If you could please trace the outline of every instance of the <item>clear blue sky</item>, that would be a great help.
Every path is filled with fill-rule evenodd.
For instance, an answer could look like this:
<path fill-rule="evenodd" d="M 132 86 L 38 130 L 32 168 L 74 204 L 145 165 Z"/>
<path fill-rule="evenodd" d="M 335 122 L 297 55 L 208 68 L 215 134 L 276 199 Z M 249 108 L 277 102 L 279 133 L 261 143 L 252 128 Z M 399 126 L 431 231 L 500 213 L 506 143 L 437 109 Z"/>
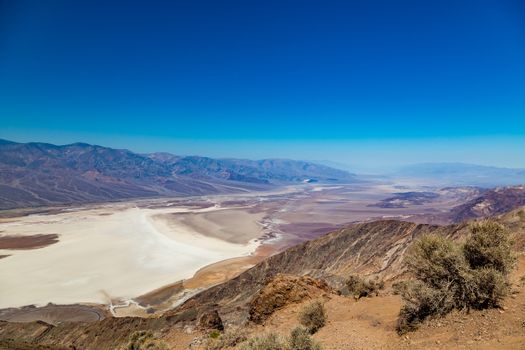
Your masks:
<path fill-rule="evenodd" d="M 430 161 L 455 161 L 525 167 L 525 2 L 521 0 L 357 1 L 139 1 L 50 0 L 46 1 L 0 0 L 0 137 L 21 141 L 37 140 L 61 144 L 78 140 L 141 151 L 169 151 L 174 153 L 257 158 L 270 156 L 340 161 L 351 164 L 376 165 Z"/>

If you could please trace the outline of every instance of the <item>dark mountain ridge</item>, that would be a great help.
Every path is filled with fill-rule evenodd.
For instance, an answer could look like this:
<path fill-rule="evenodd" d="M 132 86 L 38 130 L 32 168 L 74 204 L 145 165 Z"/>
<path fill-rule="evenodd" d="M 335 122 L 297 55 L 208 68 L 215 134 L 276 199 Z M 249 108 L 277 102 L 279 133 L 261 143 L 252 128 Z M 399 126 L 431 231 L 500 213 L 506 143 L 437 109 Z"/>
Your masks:
<path fill-rule="evenodd" d="M 216 159 L 195 156 L 183 157 L 162 153 L 144 155 L 121 149 L 116 149 L 83 143 L 75 143 L 61 146 L 45 143 L 18 143 L 0 139 L 0 209 L 61 204 L 98 202 L 136 198 L 230 193 L 249 190 L 265 190 L 276 186 L 307 181 L 336 182 L 352 182 L 356 180 L 354 174 L 307 162 L 275 159 L 258 161 L 229 159 Z"/>

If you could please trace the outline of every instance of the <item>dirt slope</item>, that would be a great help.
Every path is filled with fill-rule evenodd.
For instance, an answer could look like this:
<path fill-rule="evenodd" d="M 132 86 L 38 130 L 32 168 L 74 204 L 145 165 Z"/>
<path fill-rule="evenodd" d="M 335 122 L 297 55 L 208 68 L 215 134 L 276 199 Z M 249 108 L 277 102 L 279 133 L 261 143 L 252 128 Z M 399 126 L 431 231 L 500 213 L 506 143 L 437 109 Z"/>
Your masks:
<path fill-rule="evenodd" d="M 504 304 L 504 310 L 492 310 L 464 312 L 455 312 L 443 318 L 426 322 L 416 331 L 400 337 L 395 331 L 395 324 L 402 302 L 400 298 L 388 291 L 377 297 L 365 298 L 356 301 L 352 298 L 334 295 L 324 299 L 327 312 L 327 325 L 313 337 L 322 344 L 324 350 L 333 350 L 350 349 L 354 350 L 383 349 L 387 350 L 411 349 L 525 349 L 525 283 L 519 279 L 525 275 L 525 256 L 521 256 L 518 267 L 511 276 L 514 284 L 512 296 L 508 298 Z M 297 324 L 298 312 L 307 301 L 301 304 L 292 304 L 285 308 L 277 311 L 261 326 L 253 326 L 249 329 L 251 334 L 270 331 L 286 334 Z"/>

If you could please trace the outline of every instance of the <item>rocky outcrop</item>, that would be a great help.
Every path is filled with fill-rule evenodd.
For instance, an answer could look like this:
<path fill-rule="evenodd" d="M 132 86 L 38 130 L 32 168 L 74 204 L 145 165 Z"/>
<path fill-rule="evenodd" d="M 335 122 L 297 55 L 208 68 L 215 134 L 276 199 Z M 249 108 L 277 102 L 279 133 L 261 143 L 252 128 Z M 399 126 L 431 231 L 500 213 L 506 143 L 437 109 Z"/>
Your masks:
<path fill-rule="evenodd" d="M 217 310 L 213 310 L 213 311 L 206 312 L 202 314 L 199 320 L 199 326 L 203 329 L 213 329 L 217 330 L 222 331 L 224 328 L 221 317 L 220 316 Z"/>
<path fill-rule="evenodd" d="M 324 281 L 305 276 L 300 277 L 291 275 L 279 274 L 268 282 L 254 297 L 249 304 L 249 317 L 250 321 L 261 324 L 275 311 L 282 308 L 287 305 L 302 302 L 302 301 L 328 295 L 332 290 Z"/>

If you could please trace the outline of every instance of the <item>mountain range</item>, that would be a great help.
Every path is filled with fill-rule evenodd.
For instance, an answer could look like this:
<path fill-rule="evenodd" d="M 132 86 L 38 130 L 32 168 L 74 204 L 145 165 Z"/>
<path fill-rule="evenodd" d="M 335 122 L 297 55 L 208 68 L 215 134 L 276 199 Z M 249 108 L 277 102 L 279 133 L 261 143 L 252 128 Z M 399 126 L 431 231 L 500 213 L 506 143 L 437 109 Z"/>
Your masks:
<path fill-rule="evenodd" d="M 266 190 L 281 185 L 305 182 L 356 182 L 356 176 L 348 172 L 309 162 L 281 159 L 248 160 L 240 159 L 216 159 L 194 156 L 179 156 L 166 153 L 140 154 L 121 149 L 116 149 L 83 143 L 60 145 L 34 142 L 28 143 L 18 143 L 0 139 L 0 209 L 61 204 L 96 202 L 149 197 L 198 195 L 228 193 L 250 190 Z"/>

